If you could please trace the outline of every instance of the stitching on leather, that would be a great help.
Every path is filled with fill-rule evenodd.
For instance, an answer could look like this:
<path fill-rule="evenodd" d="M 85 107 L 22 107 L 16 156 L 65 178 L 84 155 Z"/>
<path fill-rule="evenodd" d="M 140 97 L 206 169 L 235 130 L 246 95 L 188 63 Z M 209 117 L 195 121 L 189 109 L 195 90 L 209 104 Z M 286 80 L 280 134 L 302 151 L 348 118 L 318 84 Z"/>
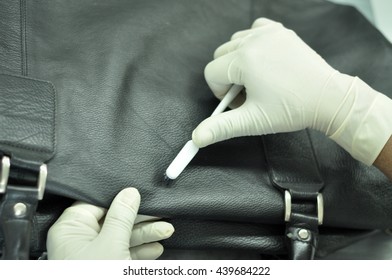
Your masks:
<path fill-rule="evenodd" d="M 19 29 L 20 33 L 20 41 L 21 51 L 20 49 L 21 55 L 21 66 L 20 64 L 21 70 L 21 75 L 23 75 L 23 48 L 22 27 L 22 23 L 21 25 L 22 19 L 22 1 L 24 0 L 20 0 L 19 3 L 19 13 L 20 19 L 19 23 L 20 25 Z"/>
<path fill-rule="evenodd" d="M 28 76 L 28 49 L 27 38 L 28 33 L 27 22 L 27 5 L 26 0 L 23 1 L 25 1 L 24 10 L 24 14 L 25 18 L 24 19 L 24 29 L 25 31 L 24 40 L 25 50 L 24 48 L 25 54 L 25 66 L 26 76 Z"/>
<path fill-rule="evenodd" d="M 56 135 L 57 127 L 57 118 L 56 120 L 57 112 L 57 93 L 56 88 L 55 88 L 53 83 L 49 82 L 48 83 L 52 89 L 53 95 L 53 103 L 54 109 L 53 107 L 52 128 L 52 150 L 51 154 L 53 154 L 54 155 L 56 151 L 57 141 Z"/>
<path fill-rule="evenodd" d="M 27 67 L 26 48 L 26 1 L 24 0 L 20 0 L 20 30 L 21 50 L 21 74 L 25 76 L 27 76 Z"/>
<path fill-rule="evenodd" d="M 52 151 L 50 151 L 43 149 L 32 148 L 27 146 L 22 145 L 13 143 L 13 142 L 4 141 L 0 141 L 0 143 L 6 145 L 18 148 L 20 148 L 31 151 L 47 153 L 52 153 Z"/>
<path fill-rule="evenodd" d="M 0 75 L 13 77 L 22 79 L 26 79 L 34 81 L 42 82 L 47 84 L 51 84 L 51 85 L 53 84 L 49 81 L 38 79 L 31 77 L 29 77 L 18 75 L 8 73 L 4 73 L 0 72 Z"/>

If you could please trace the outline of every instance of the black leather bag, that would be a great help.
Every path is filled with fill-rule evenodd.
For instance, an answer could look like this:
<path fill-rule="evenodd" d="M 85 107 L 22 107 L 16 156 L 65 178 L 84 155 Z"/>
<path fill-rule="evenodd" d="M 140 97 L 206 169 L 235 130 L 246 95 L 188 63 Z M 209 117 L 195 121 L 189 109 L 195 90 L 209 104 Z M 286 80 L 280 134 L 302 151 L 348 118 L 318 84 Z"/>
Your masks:
<path fill-rule="evenodd" d="M 315 0 L 289 1 L 200 0 L 64 1 L 10 1 L 0 0 L 0 148 L 4 171 L 9 158 L 10 171 L 2 191 L 0 246 L 6 244 L 3 253 L 14 250 L 7 245 L 24 240 L 20 249 L 26 251 L 30 245 L 30 255 L 36 257 L 45 250 L 46 232 L 62 211 L 75 199 L 106 207 L 123 187 L 136 186 L 142 194 L 140 213 L 166 218 L 176 226 L 176 235 L 163 243 L 168 248 L 193 249 L 239 249 L 256 251 L 264 255 L 282 255 L 297 259 L 314 257 L 318 239 L 318 256 L 322 256 L 363 236 L 371 230 L 392 227 L 392 187 L 387 178 L 374 167 L 368 167 L 354 160 L 332 141 L 315 131 L 302 131 L 293 133 L 232 139 L 202 149 L 177 180 L 168 185 L 163 180 L 164 171 L 187 140 L 198 123 L 211 114 L 217 103 L 204 81 L 203 69 L 212 58 L 213 51 L 236 31 L 246 29 L 259 17 L 269 17 L 296 31 L 299 36 L 339 71 L 358 76 L 380 92 L 392 97 L 392 45 L 361 15 L 353 8 Z M 38 192 L 43 190 L 45 185 L 43 199 L 38 202 Z M 11 259 L 16 253 L 7 253 Z"/>

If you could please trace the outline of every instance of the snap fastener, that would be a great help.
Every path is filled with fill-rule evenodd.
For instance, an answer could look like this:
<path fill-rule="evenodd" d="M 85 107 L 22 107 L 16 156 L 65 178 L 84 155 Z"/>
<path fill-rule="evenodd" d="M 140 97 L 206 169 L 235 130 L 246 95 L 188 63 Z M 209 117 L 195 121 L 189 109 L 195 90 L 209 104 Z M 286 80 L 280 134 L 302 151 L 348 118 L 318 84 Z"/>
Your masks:
<path fill-rule="evenodd" d="M 309 238 L 309 234 L 310 235 L 308 230 L 304 229 L 300 229 L 298 232 L 298 235 L 300 239 L 305 240 Z"/>
<path fill-rule="evenodd" d="M 13 208 L 14 212 L 14 214 L 16 217 L 20 217 L 26 214 L 27 208 L 27 206 L 23 203 L 16 203 Z"/>

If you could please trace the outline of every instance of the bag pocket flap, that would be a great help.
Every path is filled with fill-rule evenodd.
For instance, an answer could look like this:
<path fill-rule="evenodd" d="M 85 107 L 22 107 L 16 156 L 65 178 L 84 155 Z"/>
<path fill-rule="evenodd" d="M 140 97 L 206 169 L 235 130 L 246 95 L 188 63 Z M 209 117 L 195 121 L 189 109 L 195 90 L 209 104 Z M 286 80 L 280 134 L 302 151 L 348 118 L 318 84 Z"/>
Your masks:
<path fill-rule="evenodd" d="M 54 155 L 55 149 L 55 128 L 56 100 L 54 87 L 50 82 L 42 81 L 24 77 L 5 74 L 0 74 L 0 150 L 18 157 L 30 160 L 43 161 L 47 161 Z"/>

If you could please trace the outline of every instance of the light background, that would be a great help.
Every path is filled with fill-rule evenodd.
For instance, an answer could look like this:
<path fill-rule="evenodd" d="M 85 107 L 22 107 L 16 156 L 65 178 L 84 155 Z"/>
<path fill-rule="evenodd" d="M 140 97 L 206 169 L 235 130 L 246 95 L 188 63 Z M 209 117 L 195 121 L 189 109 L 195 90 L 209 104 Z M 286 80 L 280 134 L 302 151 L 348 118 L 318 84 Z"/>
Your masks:
<path fill-rule="evenodd" d="M 355 7 L 371 22 L 379 29 L 390 42 L 392 42 L 392 0 L 329 0 L 332 2 L 350 5 Z"/>

